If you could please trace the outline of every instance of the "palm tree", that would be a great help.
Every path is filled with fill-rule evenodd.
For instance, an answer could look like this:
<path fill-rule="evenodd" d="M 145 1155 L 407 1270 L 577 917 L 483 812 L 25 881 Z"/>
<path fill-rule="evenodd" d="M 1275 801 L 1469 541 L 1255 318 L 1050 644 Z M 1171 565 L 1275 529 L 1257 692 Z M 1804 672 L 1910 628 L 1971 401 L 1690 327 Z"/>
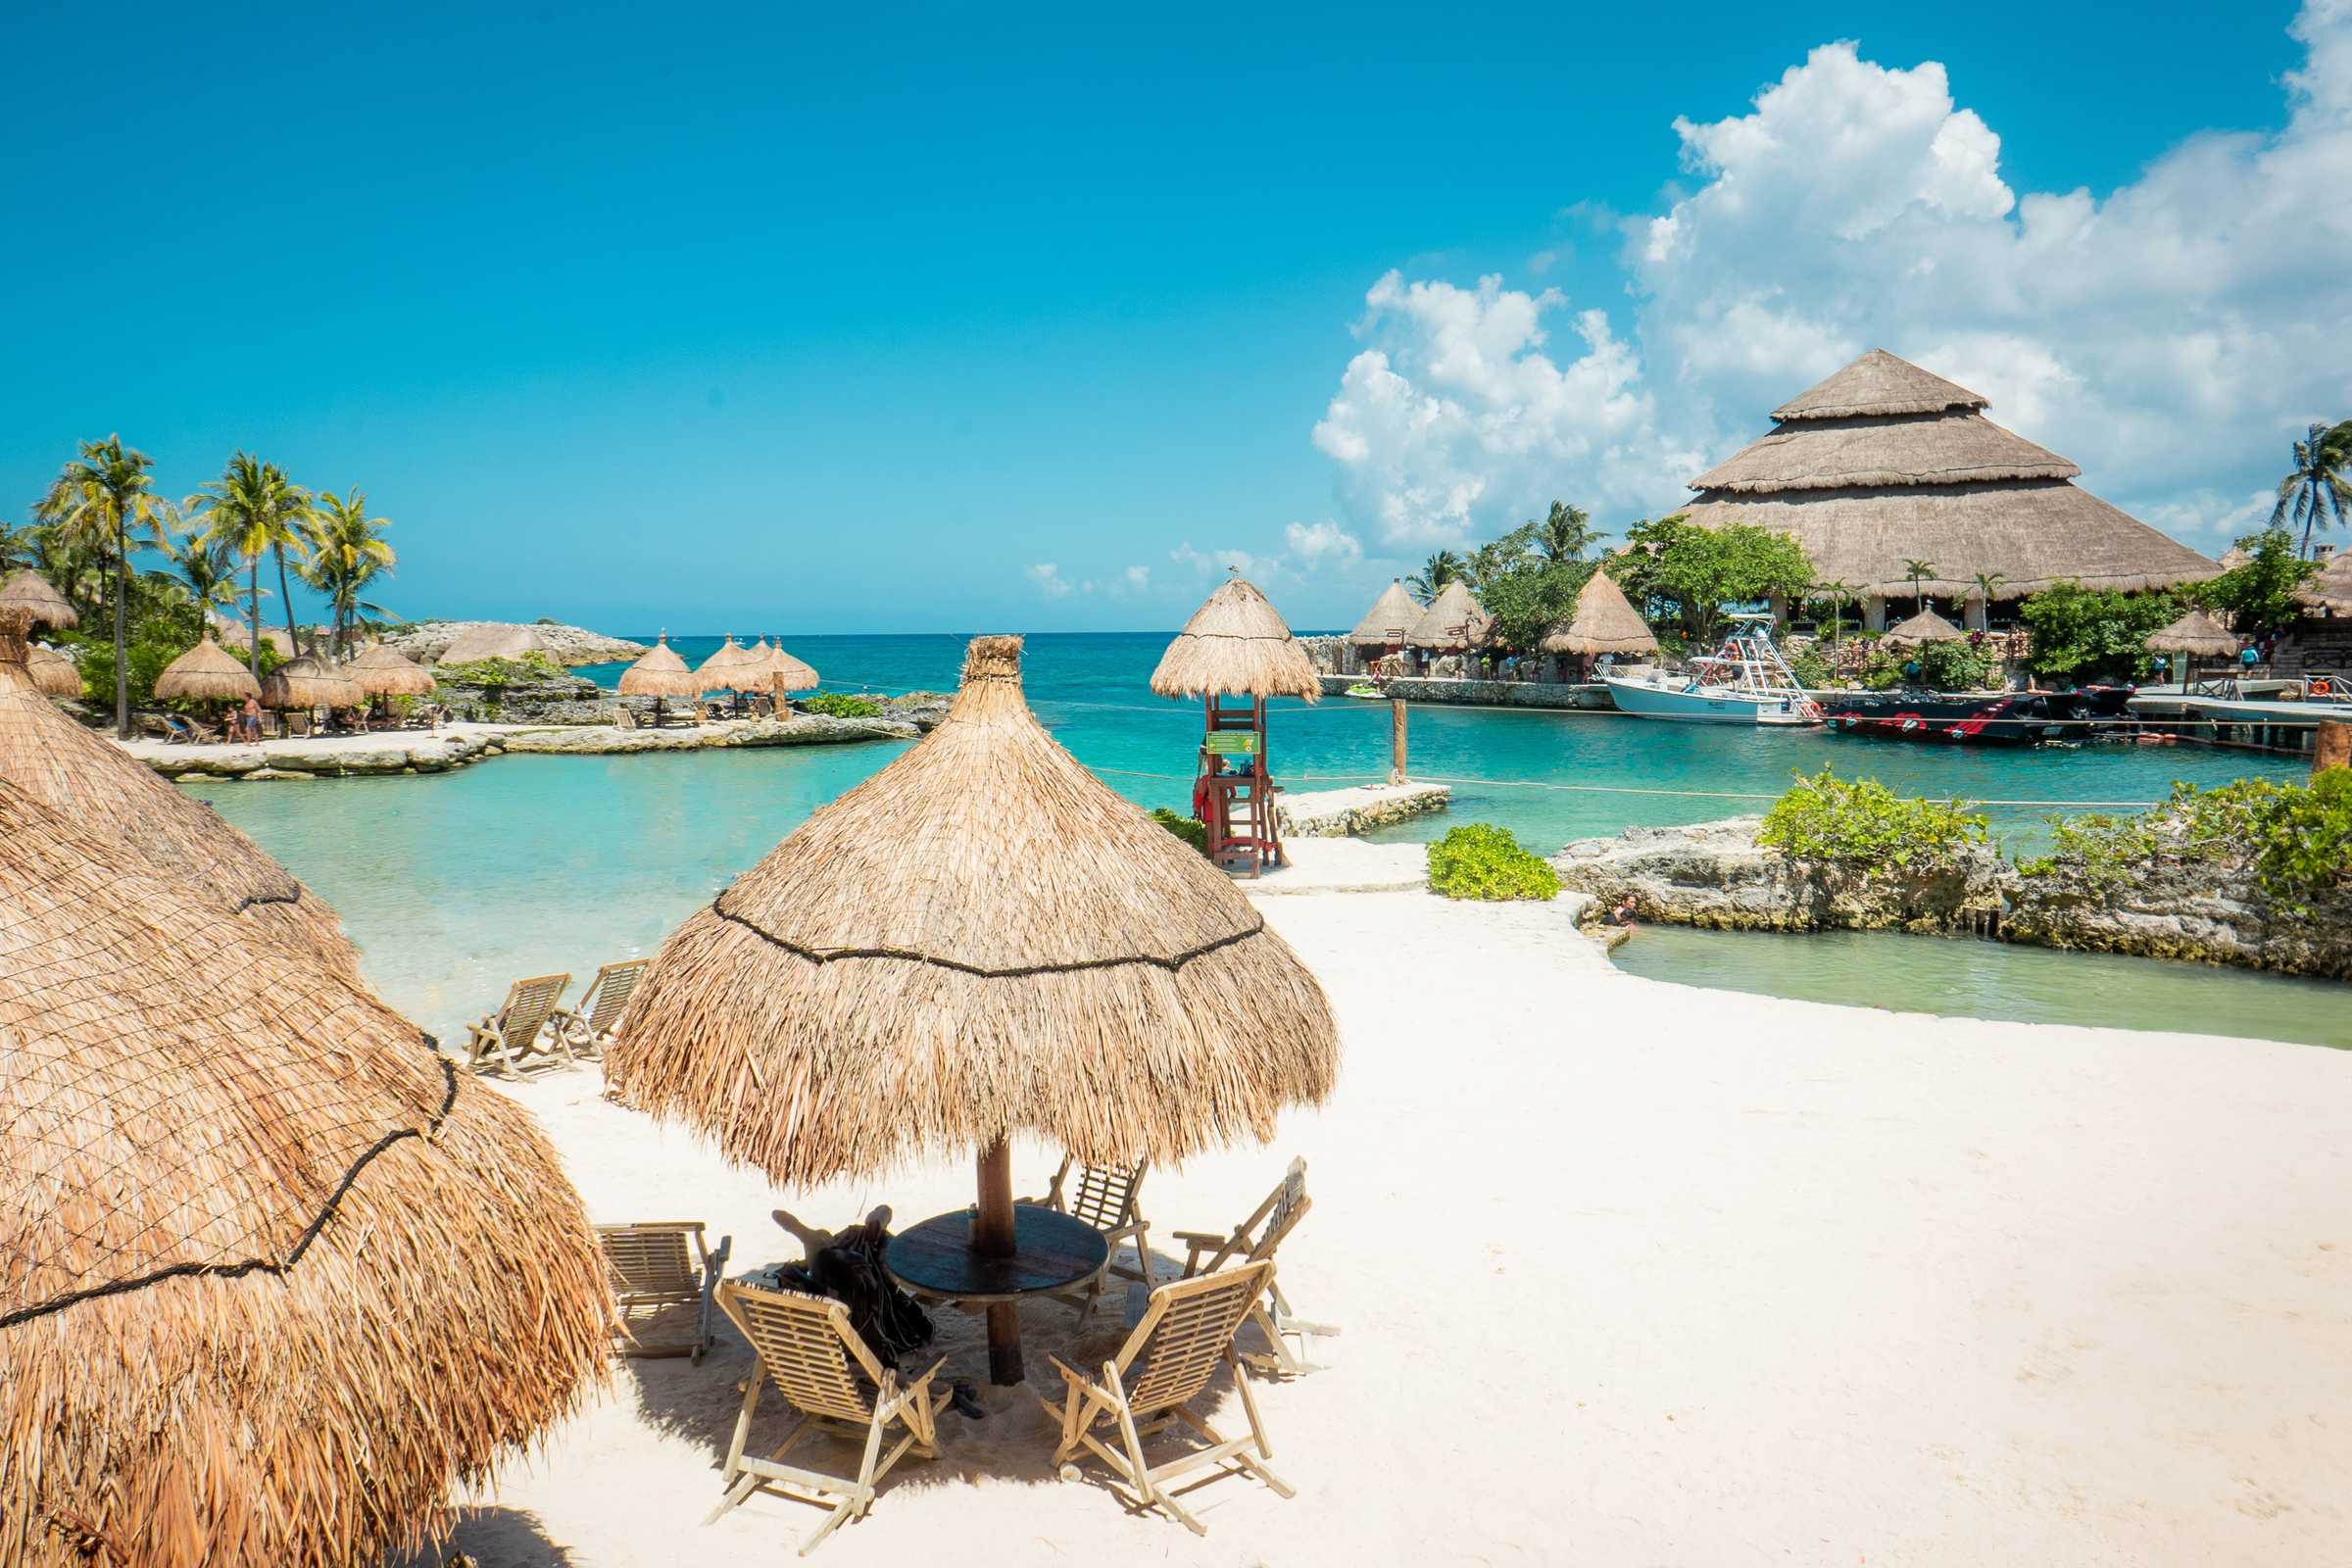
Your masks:
<path fill-rule="evenodd" d="M 1979 571 L 1973 574 L 1973 580 L 1977 586 L 1983 603 L 1985 622 L 1988 627 L 1990 608 L 1997 590 L 2006 580 L 2004 573 Z"/>
<path fill-rule="evenodd" d="M 1611 535 L 1589 528 L 1589 513 L 1555 500 L 1551 505 L 1548 517 L 1539 525 L 1538 548 L 1547 561 L 1554 563 L 1583 561 L 1585 551 Z"/>
<path fill-rule="evenodd" d="M 391 523 L 389 519 L 367 516 L 367 495 L 354 488 L 347 499 L 326 491 L 318 498 L 316 534 L 310 563 L 297 569 L 305 583 L 328 596 L 333 619 L 333 647 L 340 653 L 348 650 L 355 610 L 381 612 L 383 608 L 360 599 L 360 593 L 373 577 L 390 574 L 398 556 L 379 536 Z"/>
<path fill-rule="evenodd" d="M 207 538 L 228 541 L 249 565 L 251 666 L 257 679 L 260 673 L 259 561 L 266 550 L 276 556 L 290 643 L 299 652 L 284 553 L 290 544 L 301 558 L 308 554 L 315 515 L 310 493 L 291 483 L 279 467 L 239 452 L 232 457 L 220 479 L 201 488 L 188 505 L 207 518 Z"/>
<path fill-rule="evenodd" d="M 233 541 L 214 535 L 202 520 L 180 518 L 178 508 L 169 507 L 168 514 L 159 518 L 154 545 L 165 556 L 176 579 L 205 613 L 233 607 L 237 596 L 234 573 L 243 563 Z"/>
<path fill-rule="evenodd" d="M 1920 594 L 1919 586 L 1921 579 L 1935 576 L 1936 568 L 1934 563 L 1920 560 L 1905 558 L 1904 567 L 1913 587 L 1915 601 L 1920 612 L 1928 608 Z"/>
<path fill-rule="evenodd" d="M 1446 586 L 1463 574 L 1464 563 L 1458 555 L 1449 549 L 1441 549 L 1429 557 L 1421 573 L 1405 578 L 1405 587 L 1423 606 L 1433 602 Z"/>
<path fill-rule="evenodd" d="M 152 489 L 152 458 L 122 445 L 118 434 L 101 441 L 78 442 L 80 457 L 67 464 L 36 509 L 39 516 L 51 525 L 61 543 L 82 546 L 114 570 L 114 627 L 118 738 L 126 741 L 132 737 L 128 701 L 127 647 L 128 552 L 132 531 L 143 534 L 153 526 L 161 499 Z"/>
<path fill-rule="evenodd" d="M 1853 587 L 1840 579 L 1812 583 L 1810 591 L 1829 600 L 1833 607 L 1833 650 L 1838 646 L 1841 633 L 1841 610 L 1843 605 L 1853 600 Z"/>
<path fill-rule="evenodd" d="M 0 522 L 0 574 L 12 573 L 19 569 L 36 565 L 40 558 L 39 528 L 35 525 L 14 526 Z"/>
<path fill-rule="evenodd" d="M 2278 500 L 2269 523 L 2276 529 L 2299 522 L 2303 529 L 2298 555 L 2308 559 L 2313 527 L 2328 527 L 2330 513 L 2336 526 L 2345 525 L 2347 505 L 2352 498 L 2352 419 L 2331 426 L 2317 421 L 2309 425 L 2307 439 L 2293 443 L 2295 469 L 2278 485 Z"/>

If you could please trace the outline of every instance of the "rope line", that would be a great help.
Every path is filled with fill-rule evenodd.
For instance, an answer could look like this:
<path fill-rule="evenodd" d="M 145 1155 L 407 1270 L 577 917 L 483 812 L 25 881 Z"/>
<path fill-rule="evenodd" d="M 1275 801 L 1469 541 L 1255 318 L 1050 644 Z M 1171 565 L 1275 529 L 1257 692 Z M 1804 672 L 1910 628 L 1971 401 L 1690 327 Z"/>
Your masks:
<path fill-rule="evenodd" d="M 768 931 L 749 919 L 731 913 L 714 899 L 711 908 L 720 918 L 743 927 L 768 943 L 817 965 L 844 959 L 875 958 L 910 961 L 985 978 L 1015 978 L 1104 969 L 1135 964 L 1151 964 L 1174 974 L 1191 961 L 1263 932 L 1263 914 L 1255 915 L 1251 925 L 1167 958 L 1144 954 L 1061 963 L 989 968 L 908 950 L 884 948 L 816 950 L 790 941 Z"/>
<path fill-rule="evenodd" d="M 1437 775 L 1417 775 L 1411 782 L 1541 789 L 1564 792 L 1638 795 L 1642 796 L 1753 801 L 1778 801 L 1782 795 L 1567 784 L 1531 780 L 1505 780 Z M 1989 800 L 1967 797 L 1925 798 L 1934 804 L 2009 807 L 2049 807 L 2082 808 L 2151 808 L 2162 803 L 2142 800 L 2132 801 Z M 1341 775 L 1292 775 L 1303 782 L 1385 782 L 1386 774 Z M 1121 769 L 1089 767 L 1094 773 L 1186 782 L 1188 776 Z"/>

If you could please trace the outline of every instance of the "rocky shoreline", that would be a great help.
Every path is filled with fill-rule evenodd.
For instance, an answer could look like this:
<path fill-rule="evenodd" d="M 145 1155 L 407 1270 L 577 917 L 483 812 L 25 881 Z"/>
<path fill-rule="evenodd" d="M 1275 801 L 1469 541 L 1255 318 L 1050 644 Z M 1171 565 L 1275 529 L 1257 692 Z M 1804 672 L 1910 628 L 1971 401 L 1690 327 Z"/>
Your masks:
<path fill-rule="evenodd" d="M 547 646 L 555 662 L 567 667 L 632 662 L 650 652 L 650 647 L 582 628 L 546 620 L 526 625 Z M 382 643 L 420 664 L 436 663 L 443 652 L 465 633 L 487 626 L 501 628 L 519 623 L 475 621 L 427 620 L 383 636 Z"/>

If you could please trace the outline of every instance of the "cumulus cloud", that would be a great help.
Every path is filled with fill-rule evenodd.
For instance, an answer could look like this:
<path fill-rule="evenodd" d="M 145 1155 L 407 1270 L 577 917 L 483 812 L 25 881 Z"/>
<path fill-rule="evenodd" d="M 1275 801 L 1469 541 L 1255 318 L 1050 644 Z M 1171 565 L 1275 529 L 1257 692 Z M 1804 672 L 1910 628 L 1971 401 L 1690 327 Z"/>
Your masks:
<path fill-rule="evenodd" d="M 1024 565 L 1023 574 L 1039 587 L 1042 597 L 1050 602 L 1068 596 L 1080 586 L 1060 577 L 1056 564 L 1050 563 Z"/>
<path fill-rule="evenodd" d="M 1147 564 L 1137 564 L 1127 567 L 1124 575 L 1130 592 L 1140 593 L 1148 589 L 1152 568 Z"/>
<path fill-rule="evenodd" d="M 1303 571 L 1313 572 L 1328 566 L 1345 570 L 1362 560 L 1361 543 L 1333 520 L 1326 519 L 1309 526 L 1292 522 L 1285 528 L 1286 554 L 1296 559 Z"/>

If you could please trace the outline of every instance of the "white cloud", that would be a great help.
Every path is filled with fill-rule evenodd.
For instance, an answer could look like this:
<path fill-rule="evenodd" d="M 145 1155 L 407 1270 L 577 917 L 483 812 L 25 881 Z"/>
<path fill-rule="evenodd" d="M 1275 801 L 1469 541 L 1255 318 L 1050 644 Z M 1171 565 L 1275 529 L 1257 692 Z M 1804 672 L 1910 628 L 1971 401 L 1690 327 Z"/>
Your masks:
<path fill-rule="evenodd" d="M 1285 527 L 1285 539 L 1289 555 L 1297 558 L 1302 570 L 1309 572 L 1320 570 L 1327 565 L 1344 570 L 1362 560 L 1361 543 L 1333 520 L 1326 519 L 1309 526 L 1292 522 Z"/>
<path fill-rule="evenodd" d="M 1078 586 L 1061 577 L 1054 563 L 1024 565 L 1023 574 L 1039 587 L 1043 598 L 1050 601 L 1066 597 Z"/>
<path fill-rule="evenodd" d="M 1127 566 L 1124 575 L 1130 592 L 1141 593 L 1149 587 L 1152 568 L 1147 564 Z"/>

